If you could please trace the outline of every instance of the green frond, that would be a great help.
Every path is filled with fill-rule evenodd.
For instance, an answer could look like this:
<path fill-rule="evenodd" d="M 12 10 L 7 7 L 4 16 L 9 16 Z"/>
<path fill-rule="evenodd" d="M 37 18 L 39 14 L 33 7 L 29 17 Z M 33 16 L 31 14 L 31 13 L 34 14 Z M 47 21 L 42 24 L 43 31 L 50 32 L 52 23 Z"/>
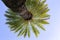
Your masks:
<path fill-rule="evenodd" d="M 30 25 L 31 27 L 30 22 L 28 22 L 27 27 L 27 34 L 29 38 L 30 36 Z"/>
<path fill-rule="evenodd" d="M 11 15 L 15 15 L 17 14 L 10 9 L 7 10 L 9 11 L 6 11 L 7 14 Z"/>
<path fill-rule="evenodd" d="M 27 29 L 28 37 L 30 37 L 30 30 L 28 26 Z"/>
<path fill-rule="evenodd" d="M 16 28 L 15 32 L 17 32 L 23 28 L 24 23 L 22 24 L 17 28 Z"/>
<path fill-rule="evenodd" d="M 41 23 L 38 23 L 37 26 L 43 30 L 45 30 L 45 29 Z"/>
<path fill-rule="evenodd" d="M 41 20 L 41 23 L 44 24 L 50 24 L 45 20 Z"/>
<path fill-rule="evenodd" d="M 40 17 L 43 18 L 49 17 L 51 16 L 45 13 L 43 14 L 41 14 Z"/>
<path fill-rule="evenodd" d="M 37 29 L 33 23 L 31 24 L 32 28 L 32 29 L 36 36 L 37 37 L 39 33 L 38 29 Z"/>
<path fill-rule="evenodd" d="M 23 25 L 25 26 L 22 26 L 23 28 L 22 27 L 19 33 L 18 36 L 24 35 L 24 38 L 27 34 L 27 24 Z"/>
<path fill-rule="evenodd" d="M 21 36 L 23 32 L 24 33 L 25 32 L 24 28 L 22 29 L 21 29 L 18 35 L 19 36 Z"/>
<path fill-rule="evenodd" d="M 26 37 L 27 33 L 27 27 L 26 25 L 25 34 L 24 32 L 24 37 Z"/>

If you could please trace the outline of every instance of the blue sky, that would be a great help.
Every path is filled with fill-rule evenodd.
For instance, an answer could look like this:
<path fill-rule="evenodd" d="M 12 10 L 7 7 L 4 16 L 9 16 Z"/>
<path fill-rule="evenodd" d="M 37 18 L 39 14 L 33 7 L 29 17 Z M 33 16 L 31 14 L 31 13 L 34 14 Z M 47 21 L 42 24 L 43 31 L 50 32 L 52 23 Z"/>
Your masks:
<path fill-rule="evenodd" d="M 60 0 L 47 0 L 46 3 L 47 3 L 50 10 L 48 13 L 50 14 L 50 19 L 48 20 L 50 24 L 46 25 L 45 24 L 46 31 L 40 30 L 40 33 L 38 37 L 36 38 L 33 33 L 31 33 L 31 37 L 29 39 L 28 37 L 24 38 L 23 36 L 19 37 L 17 37 L 17 36 L 14 32 L 10 31 L 9 27 L 7 27 L 9 26 L 5 24 L 6 20 L 6 17 L 4 16 L 5 12 L 7 9 L 7 7 L 3 4 L 1 0 L 0 1 L 0 40 L 60 40 L 60 7 L 59 3 L 60 5 Z"/>

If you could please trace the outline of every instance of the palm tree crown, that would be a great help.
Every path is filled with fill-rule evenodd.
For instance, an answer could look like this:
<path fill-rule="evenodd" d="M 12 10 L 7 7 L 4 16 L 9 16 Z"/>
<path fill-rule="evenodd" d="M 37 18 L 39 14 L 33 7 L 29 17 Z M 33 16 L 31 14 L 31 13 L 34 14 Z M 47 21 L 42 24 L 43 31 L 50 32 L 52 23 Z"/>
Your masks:
<path fill-rule="evenodd" d="M 43 1 L 39 0 L 26 0 L 25 5 L 25 6 L 30 13 L 32 14 L 32 18 L 29 20 L 24 20 L 24 18 L 16 13 L 17 12 L 14 12 L 9 8 L 6 12 L 5 16 L 7 17 L 7 22 L 5 23 L 10 25 L 9 26 L 12 32 L 13 30 L 16 34 L 17 31 L 18 33 L 19 31 L 18 36 L 23 35 L 24 35 L 25 38 L 27 34 L 29 38 L 30 36 L 30 29 L 31 31 L 31 28 L 37 37 L 39 33 L 40 33 L 38 29 L 41 28 L 43 30 L 44 30 L 46 29 L 42 26 L 45 24 L 50 24 L 45 20 L 49 19 L 50 16 L 46 13 L 49 11 L 49 10 L 47 6 L 47 4 L 45 4 L 46 0 L 41 0 Z"/>

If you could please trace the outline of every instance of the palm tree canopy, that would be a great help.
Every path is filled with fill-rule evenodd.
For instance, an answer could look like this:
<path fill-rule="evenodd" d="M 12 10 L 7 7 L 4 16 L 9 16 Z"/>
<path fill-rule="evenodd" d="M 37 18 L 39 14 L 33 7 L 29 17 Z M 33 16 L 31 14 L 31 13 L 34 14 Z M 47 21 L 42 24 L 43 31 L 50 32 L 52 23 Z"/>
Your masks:
<path fill-rule="evenodd" d="M 5 23 L 10 25 L 9 26 L 11 30 L 12 31 L 16 32 L 14 33 L 19 32 L 18 35 L 18 36 L 23 35 L 25 38 L 27 34 L 28 36 L 29 38 L 30 36 L 30 32 L 31 28 L 33 32 L 34 32 L 36 36 L 37 37 L 39 33 L 40 33 L 38 29 L 40 28 L 40 29 L 44 30 L 46 29 L 42 26 L 45 24 L 50 24 L 47 22 L 47 18 L 48 20 L 50 16 L 48 16 L 50 15 L 46 13 L 49 11 L 49 10 L 47 6 L 47 4 L 45 4 L 46 0 L 41 0 L 43 1 L 39 0 L 26 0 L 25 5 L 28 11 L 31 12 L 33 16 L 31 20 L 23 20 L 25 19 L 21 17 L 23 16 L 19 16 L 16 12 L 14 12 L 9 8 L 6 12 L 5 16 L 7 17 L 7 22 Z"/>

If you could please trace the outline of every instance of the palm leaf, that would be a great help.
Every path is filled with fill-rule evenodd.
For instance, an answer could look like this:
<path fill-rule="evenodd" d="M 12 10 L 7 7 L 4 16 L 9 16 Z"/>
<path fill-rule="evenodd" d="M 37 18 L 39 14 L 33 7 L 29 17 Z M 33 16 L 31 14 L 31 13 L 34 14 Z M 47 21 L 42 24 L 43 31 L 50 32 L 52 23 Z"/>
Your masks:
<path fill-rule="evenodd" d="M 31 24 L 33 32 L 35 33 L 36 37 L 38 36 L 39 32 L 37 28 L 36 29 L 33 23 Z"/>

